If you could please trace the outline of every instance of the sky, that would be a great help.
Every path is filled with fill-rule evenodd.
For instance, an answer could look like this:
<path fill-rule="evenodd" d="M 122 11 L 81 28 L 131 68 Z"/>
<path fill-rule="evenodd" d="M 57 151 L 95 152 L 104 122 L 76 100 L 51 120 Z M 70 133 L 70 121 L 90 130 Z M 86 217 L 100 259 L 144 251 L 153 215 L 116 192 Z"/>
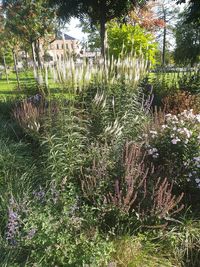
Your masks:
<path fill-rule="evenodd" d="M 69 24 L 66 24 L 66 29 L 63 29 L 63 32 L 81 41 L 82 41 L 82 40 L 87 38 L 87 35 L 82 32 L 81 29 L 82 28 L 77 27 L 80 23 L 78 19 L 74 18 L 71 19 Z"/>

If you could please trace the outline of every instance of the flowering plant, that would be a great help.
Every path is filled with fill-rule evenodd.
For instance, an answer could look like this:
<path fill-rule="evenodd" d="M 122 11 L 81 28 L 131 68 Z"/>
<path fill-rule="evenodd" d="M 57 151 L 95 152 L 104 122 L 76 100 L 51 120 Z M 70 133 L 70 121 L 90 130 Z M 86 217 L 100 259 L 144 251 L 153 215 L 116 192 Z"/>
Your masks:
<path fill-rule="evenodd" d="M 200 188 L 200 114 L 194 114 L 192 110 L 186 110 L 181 113 L 177 115 L 168 114 L 164 116 L 163 122 L 158 125 L 154 124 L 145 136 L 146 136 L 146 140 L 145 145 L 147 152 L 149 156 L 154 162 L 155 166 L 159 167 L 159 171 L 163 174 L 175 178 L 177 184 L 188 182 L 196 187 Z"/>

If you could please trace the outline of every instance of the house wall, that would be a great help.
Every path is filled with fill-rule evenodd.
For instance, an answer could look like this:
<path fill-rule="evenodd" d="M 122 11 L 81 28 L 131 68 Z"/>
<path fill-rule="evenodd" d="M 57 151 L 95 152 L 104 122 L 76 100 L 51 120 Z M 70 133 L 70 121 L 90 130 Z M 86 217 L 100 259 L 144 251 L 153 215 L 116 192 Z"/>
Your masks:
<path fill-rule="evenodd" d="M 63 61 L 64 59 L 64 55 L 67 54 L 72 53 L 79 54 L 80 52 L 80 48 L 77 40 L 55 40 L 55 41 L 50 44 L 49 44 L 47 52 L 52 56 L 54 62 L 55 61 Z"/>

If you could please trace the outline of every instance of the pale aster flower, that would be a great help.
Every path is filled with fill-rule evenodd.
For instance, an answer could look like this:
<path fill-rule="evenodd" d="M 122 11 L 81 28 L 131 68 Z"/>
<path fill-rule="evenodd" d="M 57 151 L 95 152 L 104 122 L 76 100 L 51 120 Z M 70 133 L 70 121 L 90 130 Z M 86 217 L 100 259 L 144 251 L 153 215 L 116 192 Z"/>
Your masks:
<path fill-rule="evenodd" d="M 200 122 L 200 114 L 197 114 L 196 117 L 197 121 Z"/>
<path fill-rule="evenodd" d="M 152 136 L 152 138 L 155 138 L 157 135 L 158 134 L 157 131 L 155 131 L 151 130 L 150 133 Z"/>
<path fill-rule="evenodd" d="M 151 155 L 155 153 L 157 153 L 158 150 L 156 148 L 152 148 L 148 150 L 148 154 Z"/>
<path fill-rule="evenodd" d="M 200 156 L 196 157 L 194 157 L 193 160 L 199 162 L 200 162 Z"/>
<path fill-rule="evenodd" d="M 184 132 L 188 138 L 190 138 L 192 134 L 192 131 L 191 131 L 184 127 L 184 129 L 183 127 Z"/>
<path fill-rule="evenodd" d="M 199 184 L 200 183 L 200 179 L 198 177 L 197 179 L 196 177 L 195 182 Z"/>
<path fill-rule="evenodd" d="M 181 141 L 177 136 L 176 138 L 175 138 L 171 140 L 172 144 L 176 144 Z"/>
<path fill-rule="evenodd" d="M 151 156 L 154 158 L 158 158 L 160 156 L 158 155 L 160 154 L 156 153 Z"/>
<path fill-rule="evenodd" d="M 162 129 L 164 129 L 168 128 L 168 126 L 164 124 L 160 127 L 162 127 Z"/>

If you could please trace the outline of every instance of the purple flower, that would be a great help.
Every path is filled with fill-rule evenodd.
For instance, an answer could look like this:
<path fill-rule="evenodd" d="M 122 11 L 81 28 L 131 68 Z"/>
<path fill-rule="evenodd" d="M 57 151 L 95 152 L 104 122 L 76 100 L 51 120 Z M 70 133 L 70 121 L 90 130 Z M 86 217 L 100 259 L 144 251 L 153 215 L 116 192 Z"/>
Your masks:
<path fill-rule="evenodd" d="M 45 191 L 43 190 L 41 186 L 39 187 L 39 191 L 34 191 L 33 194 L 36 198 L 38 201 L 43 202 L 44 202 L 45 195 Z"/>
<path fill-rule="evenodd" d="M 18 233 L 19 227 L 19 216 L 17 211 L 17 207 L 16 202 L 15 204 L 13 197 L 10 201 L 10 206 L 8 210 L 8 220 L 6 236 L 7 241 L 9 241 L 11 245 L 16 245 L 16 237 Z"/>

